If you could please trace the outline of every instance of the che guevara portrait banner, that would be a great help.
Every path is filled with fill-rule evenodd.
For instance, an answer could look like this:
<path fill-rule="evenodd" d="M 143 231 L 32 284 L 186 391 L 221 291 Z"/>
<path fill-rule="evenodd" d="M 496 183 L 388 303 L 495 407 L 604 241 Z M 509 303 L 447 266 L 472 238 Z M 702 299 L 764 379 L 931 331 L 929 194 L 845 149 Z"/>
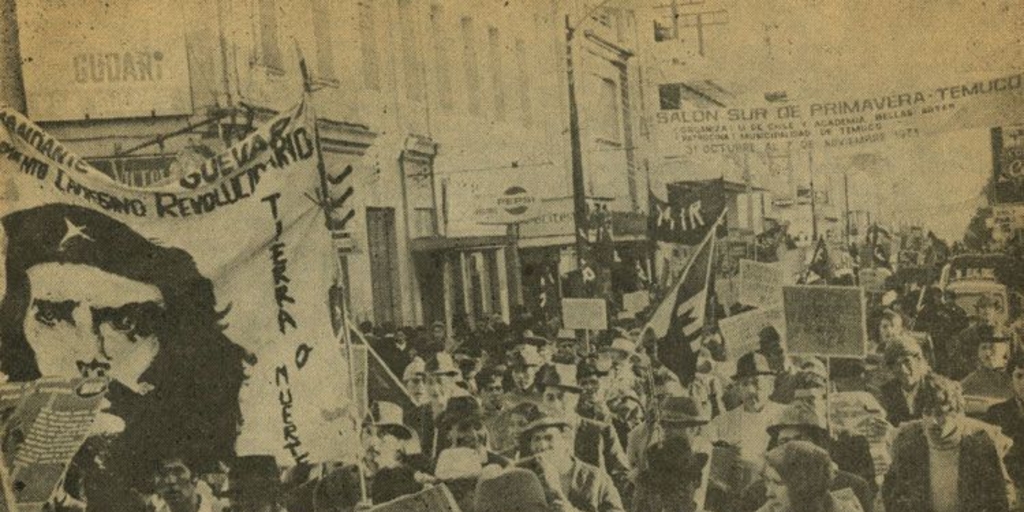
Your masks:
<path fill-rule="evenodd" d="M 347 368 L 331 327 L 328 296 L 335 274 L 335 258 L 321 207 L 313 201 L 320 187 L 312 110 L 304 100 L 171 184 L 150 188 L 133 188 L 110 179 L 16 111 L 0 109 L 0 217 L 3 263 L 0 267 L 0 369 L 10 382 L 32 381 L 43 376 L 106 376 L 110 383 L 102 414 L 113 440 L 109 445 L 113 465 L 131 474 L 132 462 L 177 455 L 202 467 L 237 455 L 272 454 L 282 464 L 348 459 L 355 439 L 349 412 Z M 117 465 L 118 452 L 127 460 Z"/>

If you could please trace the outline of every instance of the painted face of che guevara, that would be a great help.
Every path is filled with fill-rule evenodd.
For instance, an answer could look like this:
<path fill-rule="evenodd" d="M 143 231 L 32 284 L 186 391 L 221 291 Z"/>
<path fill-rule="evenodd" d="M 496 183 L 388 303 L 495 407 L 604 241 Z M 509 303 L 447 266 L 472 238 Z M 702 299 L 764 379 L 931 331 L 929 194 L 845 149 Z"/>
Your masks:
<path fill-rule="evenodd" d="M 41 263 L 27 269 L 30 291 L 30 302 L 24 320 L 25 337 L 35 354 L 40 373 L 44 376 L 104 375 L 139 393 L 144 393 L 146 385 L 139 380 L 153 361 L 160 348 L 156 326 L 163 315 L 163 297 L 158 287 L 81 264 Z"/>

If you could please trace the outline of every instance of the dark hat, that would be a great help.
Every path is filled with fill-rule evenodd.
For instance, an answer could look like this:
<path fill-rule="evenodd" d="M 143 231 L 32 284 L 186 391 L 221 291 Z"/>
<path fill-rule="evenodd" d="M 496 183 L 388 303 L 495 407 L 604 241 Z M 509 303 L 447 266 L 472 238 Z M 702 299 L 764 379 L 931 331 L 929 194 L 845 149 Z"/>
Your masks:
<path fill-rule="evenodd" d="M 662 489 L 685 482 L 700 482 L 703 470 L 709 459 L 708 454 L 704 453 L 694 452 L 688 439 L 684 437 L 673 437 L 654 444 L 647 448 L 646 455 L 648 467 L 641 478 L 654 487 Z"/>
<path fill-rule="evenodd" d="M 359 470 L 354 464 L 334 469 L 321 478 L 315 488 L 313 498 L 313 510 L 320 512 L 334 512 L 351 511 L 361 499 L 361 488 Z"/>
<path fill-rule="evenodd" d="M 564 364 L 556 363 L 542 368 L 542 374 L 539 380 L 542 386 L 558 388 L 569 392 L 580 393 L 583 389 L 578 385 L 577 378 L 577 369 L 575 365 Z"/>
<path fill-rule="evenodd" d="M 578 363 L 577 367 L 576 376 L 577 380 L 582 380 L 593 376 L 600 377 L 606 376 L 610 373 L 610 369 L 607 364 L 601 364 L 601 362 L 592 360 L 585 360 Z"/>
<path fill-rule="evenodd" d="M 523 332 L 522 341 L 525 344 L 534 346 L 539 348 L 545 346 L 550 342 L 545 338 L 535 334 L 532 331 L 528 330 Z"/>
<path fill-rule="evenodd" d="M 520 410 L 527 421 L 526 425 L 519 434 L 520 438 L 523 438 L 536 430 L 549 427 L 556 426 L 565 428 L 570 426 L 570 422 L 563 412 L 545 404 L 528 403 L 530 407 L 524 407 Z"/>
<path fill-rule="evenodd" d="M 673 396 L 664 399 L 661 404 L 659 421 L 663 423 L 669 423 L 687 425 L 701 425 L 706 424 L 711 420 L 710 415 L 694 398 L 687 396 L 683 396 L 677 397 Z"/>
<path fill-rule="evenodd" d="M 281 474 L 273 455 L 248 455 L 237 457 L 230 468 L 227 493 L 232 496 L 258 498 L 277 495 L 281 489 Z"/>
<path fill-rule="evenodd" d="M 444 432 L 460 422 L 465 421 L 477 420 L 482 421 L 482 409 L 478 401 L 474 396 L 456 396 L 449 399 L 445 409 L 440 415 L 437 422 L 439 432 Z"/>
<path fill-rule="evenodd" d="M 766 375 L 774 376 L 777 373 L 772 370 L 766 357 L 760 353 L 754 352 L 749 352 L 738 359 L 737 364 L 737 369 L 736 374 L 732 377 L 734 380 L 753 376 Z"/>
<path fill-rule="evenodd" d="M 798 403 L 793 403 L 785 408 L 774 423 L 766 428 L 769 435 L 774 436 L 783 428 L 790 427 L 798 427 L 812 429 L 822 432 L 827 432 L 827 425 L 826 421 L 814 408 Z"/>
<path fill-rule="evenodd" d="M 548 510 L 548 505 L 544 489 L 537 475 L 529 470 L 518 468 L 513 468 L 492 477 L 480 479 L 477 483 L 475 498 L 475 510 L 482 512 L 542 512 Z"/>

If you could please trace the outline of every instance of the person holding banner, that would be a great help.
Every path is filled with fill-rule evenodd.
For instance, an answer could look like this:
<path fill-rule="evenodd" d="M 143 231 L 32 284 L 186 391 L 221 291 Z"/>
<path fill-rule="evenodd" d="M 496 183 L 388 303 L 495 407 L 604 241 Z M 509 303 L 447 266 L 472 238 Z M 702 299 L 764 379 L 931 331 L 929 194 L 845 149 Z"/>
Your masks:
<path fill-rule="evenodd" d="M 189 467 L 202 472 L 232 458 L 241 418 L 238 395 L 244 379 L 243 368 L 247 353 L 224 335 L 211 281 L 200 274 L 192 257 L 181 249 L 159 246 L 122 223 L 97 211 L 65 204 L 50 204 L 11 213 L 2 219 L 7 238 L 6 293 L 0 307 L 0 369 L 11 381 L 22 382 L 45 376 L 103 375 L 111 379 L 105 407 L 100 416 L 111 429 L 92 441 L 96 452 L 73 461 L 73 471 L 83 473 L 90 505 L 111 510 L 128 510 L 139 501 L 135 490 L 149 488 L 150 469 L 167 456 L 181 457 Z"/>

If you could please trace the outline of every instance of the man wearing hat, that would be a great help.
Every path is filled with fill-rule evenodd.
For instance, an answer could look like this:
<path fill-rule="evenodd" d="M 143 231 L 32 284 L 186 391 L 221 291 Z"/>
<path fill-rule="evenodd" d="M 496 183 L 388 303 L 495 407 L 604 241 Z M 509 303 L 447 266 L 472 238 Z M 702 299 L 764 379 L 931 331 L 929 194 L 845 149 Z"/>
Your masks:
<path fill-rule="evenodd" d="M 428 401 L 426 383 L 426 364 L 424 360 L 416 356 L 405 368 L 401 379 L 415 406 L 425 405 Z"/>
<path fill-rule="evenodd" d="M 801 404 L 793 404 L 785 408 L 777 421 L 767 429 L 771 437 L 770 450 L 794 441 L 806 441 L 826 450 L 835 461 L 825 418 Z M 871 512 L 873 509 L 875 493 L 867 481 L 859 476 L 839 468 L 835 471 L 830 490 L 835 491 L 845 489 L 851 489 L 858 499 L 864 512 Z M 759 479 L 744 490 L 740 499 L 733 509 L 743 512 L 752 512 L 759 509 L 767 500 L 764 479 Z"/>
<path fill-rule="evenodd" d="M 196 475 L 180 457 L 169 457 L 160 462 L 153 477 L 154 489 L 155 493 L 147 499 L 147 512 L 221 512 L 227 508 L 227 503 L 216 498 L 211 488 Z M 63 505 L 62 509 L 69 508 Z"/>
<path fill-rule="evenodd" d="M 371 405 L 370 414 L 364 427 L 364 455 L 363 462 L 370 480 L 370 496 L 374 504 L 379 504 L 404 495 L 414 494 L 423 488 L 416 478 L 416 471 L 410 464 L 412 457 L 418 454 L 420 447 L 413 430 L 404 424 L 401 406 L 388 402 L 376 402 Z"/>
<path fill-rule="evenodd" d="M 767 449 L 769 439 L 766 428 L 778 417 L 782 407 L 769 399 L 774 390 L 775 373 L 764 356 L 757 352 L 751 352 L 742 356 L 737 362 L 737 373 L 731 378 L 740 389 L 742 402 L 740 406 L 713 419 L 709 425 L 711 440 L 738 448 L 741 459 L 757 464 L 762 458 Z"/>
<path fill-rule="evenodd" d="M 439 453 L 450 448 L 467 448 L 476 451 L 481 466 L 492 465 L 507 467 L 510 463 L 509 459 L 490 451 L 489 433 L 484 423 L 483 409 L 477 399 L 471 396 L 451 398 L 448 403 L 448 407 L 438 419 Z"/>
<path fill-rule="evenodd" d="M 924 356 L 922 348 L 916 339 L 908 336 L 898 336 L 887 345 L 885 351 L 885 362 L 895 376 L 880 387 L 878 398 L 887 415 L 887 420 L 895 427 L 904 422 L 922 418 L 917 399 L 921 381 L 931 370 Z"/>
<path fill-rule="evenodd" d="M 611 359 L 611 369 L 608 387 L 611 394 L 633 389 L 636 384 L 636 376 L 633 370 L 633 359 L 636 354 L 636 344 L 627 338 L 619 336 L 613 339 L 611 344 L 603 349 L 602 354 Z"/>
<path fill-rule="evenodd" d="M 536 395 L 538 389 L 536 381 L 537 374 L 543 364 L 543 360 L 535 346 L 527 344 L 520 344 L 514 348 L 510 355 L 510 374 L 512 387 L 509 391 L 515 395 L 526 396 Z"/>
<path fill-rule="evenodd" d="M 512 468 L 497 474 L 484 476 L 478 480 L 475 495 L 474 510 L 482 512 L 549 512 L 546 494 L 540 480 L 536 474 L 528 470 L 520 468 Z"/>
<path fill-rule="evenodd" d="M 576 367 L 572 365 L 555 364 L 546 368 L 540 379 L 543 390 L 543 404 L 560 411 L 562 416 L 572 429 L 575 437 L 575 455 L 581 460 L 605 470 L 617 483 L 624 483 L 628 475 L 628 464 L 620 441 L 612 425 L 581 417 L 576 411 L 582 389 L 578 384 L 576 378 Z"/>
<path fill-rule="evenodd" d="M 600 360 L 588 359 L 577 364 L 577 380 L 582 390 L 576 412 L 582 417 L 601 422 L 611 422 L 612 414 L 607 404 L 604 379 L 608 376 L 610 368 Z"/>
<path fill-rule="evenodd" d="M 999 332 L 989 325 L 984 325 L 979 330 L 980 338 L 977 347 L 977 367 L 961 381 L 964 397 L 981 397 L 994 401 L 1001 401 L 1011 398 L 1013 394 L 1010 376 L 1005 370 L 1009 359 L 1011 348 L 1010 338 L 1006 334 Z M 968 414 L 974 414 L 978 412 L 968 405 Z"/>
<path fill-rule="evenodd" d="M 574 454 L 572 426 L 561 410 L 545 405 L 533 408 L 530 420 L 520 436 L 520 441 L 529 457 L 520 461 L 517 465 L 535 472 L 542 482 L 550 509 L 559 511 L 606 512 L 624 511 L 620 496 L 608 474 L 597 467 L 581 460 Z"/>
<path fill-rule="evenodd" d="M 648 512 L 697 512 L 703 510 L 702 501 L 702 490 L 707 473 L 706 468 L 709 457 L 707 453 L 694 450 L 686 438 L 681 437 L 663 440 L 653 445 L 648 449 L 649 466 L 641 472 L 637 481 L 637 490 L 633 502 L 632 510 Z"/>
<path fill-rule="evenodd" d="M 417 407 L 410 419 L 410 424 L 420 437 L 423 453 L 432 460 L 437 455 L 436 422 L 438 418 L 445 410 L 450 399 L 455 396 L 464 396 L 469 394 L 465 390 L 458 386 L 462 374 L 449 353 L 443 352 L 438 352 L 426 362 L 425 369 L 428 402 Z"/>

